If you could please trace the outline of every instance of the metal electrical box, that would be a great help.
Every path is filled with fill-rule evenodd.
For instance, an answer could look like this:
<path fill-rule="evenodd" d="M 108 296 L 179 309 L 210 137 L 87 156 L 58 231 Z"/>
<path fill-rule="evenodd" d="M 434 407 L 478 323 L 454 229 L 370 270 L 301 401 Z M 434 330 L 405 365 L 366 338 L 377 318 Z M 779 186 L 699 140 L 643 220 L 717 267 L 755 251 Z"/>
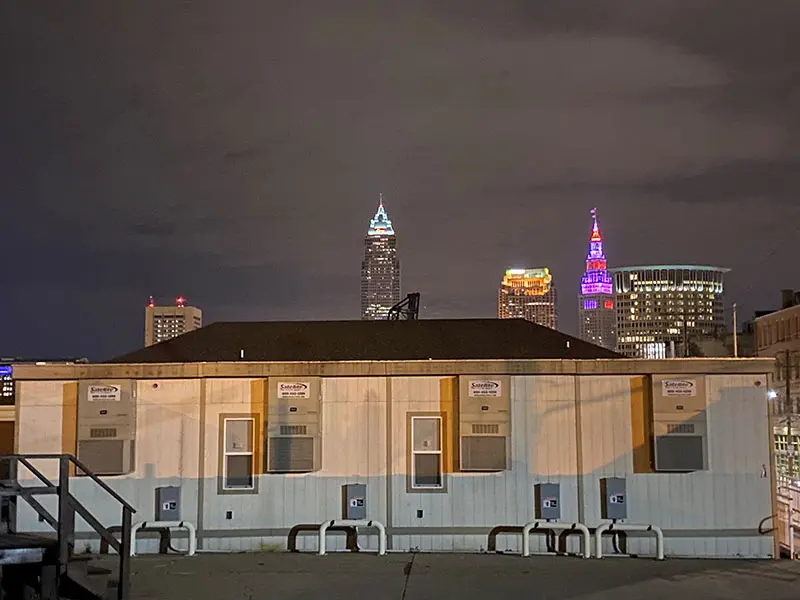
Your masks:
<path fill-rule="evenodd" d="M 561 519 L 560 501 L 560 483 L 541 483 L 534 486 L 535 496 L 535 518 L 543 520 L 558 521 Z"/>
<path fill-rule="evenodd" d="M 272 473 L 304 473 L 320 470 L 321 460 L 321 382 L 319 377 L 296 378 L 270 377 L 268 381 L 267 442 L 267 470 Z"/>
<path fill-rule="evenodd" d="M 655 471 L 687 472 L 707 469 L 707 430 L 705 377 L 696 375 L 691 376 L 671 375 L 655 375 L 652 379 L 654 449 Z"/>
<path fill-rule="evenodd" d="M 180 487 L 175 486 L 157 487 L 155 493 L 156 498 L 155 500 L 156 504 L 155 517 L 157 521 L 181 521 L 180 510 Z"/>
<path fill-rule="evenodd" d="M 366 488 L 366 484 L 353 483 L 355 484 L 345 484 L 342 489 L 343 493 L 343 506 L 342 515 L 344 519 L 353 520 L 363 520 L 367 519 L 367 511 Z"/>
<path fill-rule="evenodd" d="M 493 375 L 489 377 L 473 376 L 460 376 L 459 395 L 460 471 L 502 471 L 509 468 L 510 445 L 510 377 Z"/>
<path fill-rule="evenodd" d="M 80 382 L 77 415 L 77 458 L 97 475 L 118 475 L 130 473 L 135 469 L 134 454 L 136 431 L 136 382 L 132 380 L 91 380 Z"/>
<path fill-rule="evenodd" d="M 601 501 L 601 518 L 609 520 L 622 520 L 627 519 L 627 501 L 626 482 L 625 478 L 611 477 L 609 478 L 604 478 L 600 480 Z"/>

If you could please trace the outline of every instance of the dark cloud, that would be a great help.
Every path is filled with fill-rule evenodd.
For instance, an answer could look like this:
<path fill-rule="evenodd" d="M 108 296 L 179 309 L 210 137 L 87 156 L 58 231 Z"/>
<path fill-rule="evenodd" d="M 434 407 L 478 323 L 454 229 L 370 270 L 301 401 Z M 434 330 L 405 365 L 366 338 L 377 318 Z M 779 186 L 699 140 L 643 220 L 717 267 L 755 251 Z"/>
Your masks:
<path fill-rule="evenodd" d="M 669 200 L 688 203 L 707 202 L 723 204 L 743 200 L 755 200 L 768 199 L 773 202 L 784 202 L 792 206 L 798 206 L 798 192 L 800 188 L 800 159 L 779 161 L 740 161 L 712 167 L 697 173 L 683 175 L 644 186 L 644 191 L 665 195 Z"/>
<path fill-rule="evenodd" d="M 18 316 L 5 328 L 0 350 L 102 354 L 135 346 L 140 338 L 142 301 L 150 294 L 167 297 L 181 293 L 203 305 L 209 319 L 357 317 L 362 237 L 381 191 L 398 232 L 405 289 L 423 291 L 423 308 L 430 317 L 492 315 L 502 269 L 512 265 L 551 266 L 558 283 L 564 327 L 575 328 L 575 296 L 588 234 L 588 209 L 599 207 L 612 263 L 719 262 L 733 268 L 729 282 L 742 311 L 771 304 L 773 289 L 795 284 L 791 248 L 773 249 L 774 240 L 791 238 L 800 183 L 793 168 L 800 160 L 799 3 L 716 0 L 689 3 L 663 0 L 439 2 L 372 3 L 365 0 L 273 2 L 246 0 L 224 5 L 209 1 L 118 4 L 88 1 L 74 7 L 42 2 L 0 4 L 0 195 L 5 226 L 0 251 L 11 260 L 0 308 Z M 706 225 L 724 218 L 728 229 L 708 231 Z M 766 255 L 771 269 L 753 268 Z"/>

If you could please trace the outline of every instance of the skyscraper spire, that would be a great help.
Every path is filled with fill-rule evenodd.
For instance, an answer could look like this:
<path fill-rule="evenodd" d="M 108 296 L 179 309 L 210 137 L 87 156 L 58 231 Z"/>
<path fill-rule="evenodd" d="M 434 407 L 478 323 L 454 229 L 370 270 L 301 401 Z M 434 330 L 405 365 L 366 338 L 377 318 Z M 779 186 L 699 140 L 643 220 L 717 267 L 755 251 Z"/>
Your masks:
<path fill-rule="evenodd" d="M 367 234 L 371 236 L 380 235 L 394 235 L 394 232 L 391 221 L 386 212 L 383 202 L 383 196 L 382 192 L 379 196 L 379 206 L 374 216 L 370 222 L 370 226 Z"/>
<path fill-rule="evenodd" d="M 608 279 L 608 292 L 605 288 L 599 293 L 611 293 L 610 282 L 610 277 L 607 273 L 607 263 L 603 247 L 603 242 L 597 219 L 597 209 L 591 209 L 592 221 L 592 229 L 588 251 L 586 259 L 586 275 L 584 275 L 584 281 L 590 272 L 603 272 Z M 582 289 L 582 293 L 586 293 Z"/>
<path fill-rule="evenodd" d="M 597 218 L 597 209 L 593 208 L 590 212 L 592 219 L 592 227 L 586 259 L 586 269 L 581 281 L 579 300 L 579 317 L 580 337 L 586 341 L 612 349 L 616 346 L 616 323 L 615 306 L 613 296 L 613 279 L 607 268 L 607 263 L 603 245 L 603 241 Z"/>
<path fill-rule="evenodd" d="M 597 209 L 593 208 L 590 212 L 592 216 L 593 222 L 592 233 L 590 238 L 590 242 L 602 242 L 602 238 L 600 232 L 597 219 Z"/>

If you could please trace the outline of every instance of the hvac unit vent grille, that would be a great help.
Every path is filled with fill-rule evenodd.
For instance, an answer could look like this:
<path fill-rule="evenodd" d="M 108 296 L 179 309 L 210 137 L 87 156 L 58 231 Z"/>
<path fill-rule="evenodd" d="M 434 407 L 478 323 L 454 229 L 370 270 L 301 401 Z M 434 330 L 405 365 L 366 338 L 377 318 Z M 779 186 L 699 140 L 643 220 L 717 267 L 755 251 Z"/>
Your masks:
<path fill-rule="evenodd" d="M 500 428 L 499 424 L 472 424 L 472 434 L 492 434 L 496 435 L 500 433 Z"/>
<path fill-rule="evenodd" d="M 667 434 L 695 434 L 695 425 L 692 423 L 680 423 L 678 424 L 667 424 Z"/>
<path fill-rule="evenodd" d="M 128 442 L 121 440 L 83 440 L 78 442 L 78 459 L 85 464 L 87 468 L 98 475 L 118 475 L 130 472 L 133 468 L 133 442 Z M 130 444 L 128 453 L 126 451 L 126 444 Z"/>
<path fill-rule="evenodd" d="M 115 438 L 117 435 L 117 428 L 90 428 L 90 438 Z"/>
<path fill-rule="evenodd" d="M 280 425 L 280 435 L 285 436 L 293 436 L 298 435 L 303 436 L 307 434 L 307 425 Z"/>
<path fill-rule="evenodd" d="M 502 436 L 464 436 L 461 440 L 461 469 L 467 471 L 501 471 L 506 469 L 507 462 L 506 455 L 506 438 Z"/>
<path fill-rule="evenodd" d="M 656 471 L 695 471 L 704 469 L 704 437 L 697 435 L 687 436 L 657 436 L 655 441 Z"/>
<path fill-rule="evenodd" d="M 268 443 L 268 463 L 269 471 L 279 473 L 304 472 L 312 472 L 314 468 L 314 437 L 270 437 Z"/>

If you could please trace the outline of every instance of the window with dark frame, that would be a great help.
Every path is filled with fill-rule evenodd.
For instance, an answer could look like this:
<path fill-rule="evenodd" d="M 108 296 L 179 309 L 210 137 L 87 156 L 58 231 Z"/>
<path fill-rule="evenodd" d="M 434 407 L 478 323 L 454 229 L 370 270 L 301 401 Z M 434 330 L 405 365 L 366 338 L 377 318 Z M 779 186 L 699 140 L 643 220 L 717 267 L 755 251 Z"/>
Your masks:
<path fill-rule="evenodd" d="M 411 416 L 411 488 L 415 490 L 441 490 L 444 486 L 443 480 L 442 423 L 442 416 Z"/>
<path fill-rule="evenodd" d="M 253 490 L 255 486 L 254 477 L 254 461 L 255 421 L 254 417 L 232 417 L 224 419 L 223 462 L 222 489 L 226 491 L 235 490 Z"/>

